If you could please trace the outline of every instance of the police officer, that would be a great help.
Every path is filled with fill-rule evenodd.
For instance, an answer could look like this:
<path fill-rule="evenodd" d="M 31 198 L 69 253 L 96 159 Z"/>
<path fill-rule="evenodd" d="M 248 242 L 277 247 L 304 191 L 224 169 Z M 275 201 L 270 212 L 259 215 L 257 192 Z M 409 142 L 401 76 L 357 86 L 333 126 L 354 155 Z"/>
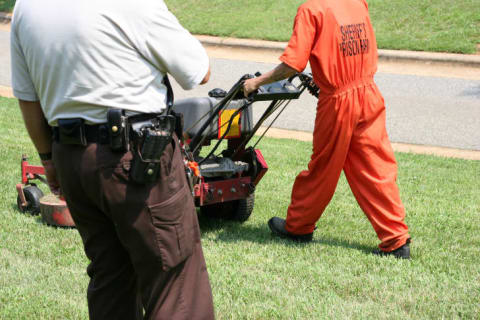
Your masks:
<path fill-rule="evenodd" d="M 307 169 L 298 175 L 294 184 L 286 220 L 274 216 L 267 224 L 275 235 L 299 241 L 311 241 L 316 223 L 333 196 L 342 168 L 357 201 L 371 223 L 381 242 L 376 253 L 383 255 L 393 255 L 399 258 L 410 258 L 408 226 L 404 223 L 405 213 L 396 182 L 397 166 L 385 127 L 385 109 L 384 100 L 373 79 L 377 68 L 377 44 L 368 11 L 368 3 L 364 0 L 310 0 L 299 7 L 295 20 L 293 34 L 281 58 L 282 63 L 273 70 L 259 77 L 244 81 L 244 91 L 247 96 L 261 85 L 280 80 L 304 70 L 309 61 L 311 66 L 314 82 L 320 88 L 313 138 L 313 153 Z"/>
<path fill-rule="evenodd" d="M 160 114 L 165 111 L 168 91 L 164 76 L 168 73 L 186 90 L 207 82 L 210 74 L 209 60 L 203 46 L 183 28 L 161 0 L 146 0 L 138 2 L 128 0 L 78 1 L 53 0 L 35 1 L 17 0 L 11 30 L 12 78 L 14 94 L 18 99 L 27 129 L 44 165 L 49 186 L 54 193 L 62 192 L 83 241 L 85 252 L 91 262 L 87 269 L 90 280 L 87 296 L 90 319 L 213 319 L 214 315 L 211 290 L 201 245 L 199 228 L 194 204 L 186 180 L 183 162 L 177 138 L 170 139 L 159 159 L 159 175 L 154 183 L 134 183 L 130 174 L 133 152 L 111 150 L 111 135 L 123 128 L 107 126 L 107 111 L 111 108 L 125 109 L 127 116 L 142 113 Z"/>

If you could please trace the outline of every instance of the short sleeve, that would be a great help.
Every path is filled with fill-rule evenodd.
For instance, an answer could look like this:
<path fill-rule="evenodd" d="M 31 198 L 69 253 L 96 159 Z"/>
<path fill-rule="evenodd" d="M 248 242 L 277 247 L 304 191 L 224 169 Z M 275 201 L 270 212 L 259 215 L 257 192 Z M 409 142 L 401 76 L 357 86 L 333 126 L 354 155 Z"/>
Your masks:
<path fill-rule="evenodd" d="M 37 101 L 39 100 L 33 83 L 30 75 L 26 60 L 17 35 L 16 31 L 15 22 L 15 18 L 12 25 L 10 36 L 11 54 L 11 73 L 12 85 L 14 96 L 21 100 L 30 101 Z"/>
<path fill-rule="evenodd" d="M 367 10 L 368 10 L 368 4 L 366 0 L 362 0 Z"/>
<path fill-rule="evenodd" d="M 317 24 L 314 17 L 309 9 L 304 6 L 300 6 L 298 10 L 295 18 L 293 32 L 288 44 L 284 52 L 280 58 L 280 60 L 292 68 L 301 73 L 305 68 L 309 60 L 317 30 Z"/>
<path fill-rule="evenodd" d="M 209 68 L 209 58 L 204 48 L 199 41 L 184 28 L 173 14 L 165 7 L 159 7 L 145 24 L 145 28 L 147 28 L 145 39 L 140 46 L 141 54 L 151 63 L 161 71 L 169 73 L 181 86 L 184 90 L 190 90 L 201 82 L 207 73 Z"/>

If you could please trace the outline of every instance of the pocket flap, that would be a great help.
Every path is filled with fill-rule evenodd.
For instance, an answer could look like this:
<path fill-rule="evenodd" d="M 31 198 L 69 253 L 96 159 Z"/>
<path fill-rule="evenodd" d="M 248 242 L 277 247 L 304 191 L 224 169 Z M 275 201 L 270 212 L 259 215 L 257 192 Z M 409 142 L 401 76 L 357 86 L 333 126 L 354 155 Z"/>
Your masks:
<path fill-rule="evenodd" d="M 165 224 L 176 224 L 180 222 L 186 206 L 189 201 L 193 201 L 189 188 L 186 185 L 181 189 L 174 195 L 165 201 L 158 204 L 152 205 L 148 207 L 154 225 Z"/>

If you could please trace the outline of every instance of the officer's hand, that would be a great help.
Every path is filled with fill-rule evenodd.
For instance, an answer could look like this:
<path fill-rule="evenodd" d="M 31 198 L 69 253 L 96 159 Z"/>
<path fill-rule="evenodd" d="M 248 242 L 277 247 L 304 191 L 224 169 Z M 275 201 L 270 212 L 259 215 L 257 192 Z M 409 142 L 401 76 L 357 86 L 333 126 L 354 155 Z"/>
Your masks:
<path fill-rule="evenodd" d="M 56 195 L 61 195 L 60 186 L 57 180 L 56 171 L 52 160 L 42 160 L 42 164 L 45 170 L 45 173 L 48 185 L 52 193 Z"/>
<path fill-rule="evenodd" d="M 259 86 L 257 80 L 259 78 L 252 78 L 244 81 L 243 87 L 243 91 L 246 98 L 247 97 L 253 92 L 257 90 Z"/>

